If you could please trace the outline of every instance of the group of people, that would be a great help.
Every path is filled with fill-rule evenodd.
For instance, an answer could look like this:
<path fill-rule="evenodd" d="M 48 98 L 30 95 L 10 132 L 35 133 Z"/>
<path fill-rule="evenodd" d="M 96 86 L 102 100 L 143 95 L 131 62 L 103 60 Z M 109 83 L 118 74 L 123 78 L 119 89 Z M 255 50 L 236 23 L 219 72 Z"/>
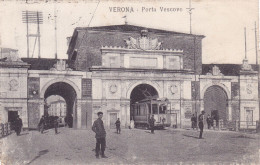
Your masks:
<path fill-rule="evenodd" d="M 199 123 L 198 124 L 200 131 L 199 139 L 202 139 L 202 137 L 204 126 L 204 117 L 205 111 L 202 111 L 200 115 L 199 114 L 198 119 Z M 197 119 L 195 115 L 193 114 L 191 118 L 192 128 L 193 129 L 197 127 Z"/>
<path fill-rule="evenodd" d="M 95 132 L 96 144 L 95 153 L 96 158 L 100 159 L 100 154 L 102 158 L 107 158 L 107 156 L 105 156 L 106 140 L 106 132 L 104 126 L 103 119 L 102 121 L 103 113 L 104 112 L 98 112 L 97 115 L 98 115 L 98 119 L 94 121 L 92 128 L 92 131 Z M 155 121 L 154 116 L 153 114 L 149 120 L 149 124 L 151 129 L 151 133 L 154 133 L 154 124 L 156 120 Z M 121 130 L 120 125 L 120 120 L 119 117 L 115 123 L 117 132 L 117 134 L 120 134 Z"/>
<path fill-rule="evenodd" d="M 205 111 L 202 111 L 200 115 L 199 114 L 198 119 L 199 123 L 198 124 L 200 131 L 199 139 L 202 139 L 202 137 L 204 126 Z M 213 127 L 213 121 L 214 121 L 212 117 L 209 115 L 208 115 L 206 120 L 207 122 L 208 129 L 211 129 L 209 128 Z M 193 116 L 191 117 L 192 127 L 193 129 L 196 128 L 197 124 L 197 119 L 193 113 Z"/>
<path fill-rule="evenodd" d="M 49 121 L 48 116 L 44 116 L 44 114 L 41 118 L 39 123 L 38 126 L 39 131 L 43 134 L 44 130 L 48 128 L 48 123 Z M 55 134 L 58 134 L 59 118 L 55 118 L 53 119 L 55 120 L 51 121 L 52 122 L 54 123 L 52 123 L 54 128 L 55 128 Z"/>

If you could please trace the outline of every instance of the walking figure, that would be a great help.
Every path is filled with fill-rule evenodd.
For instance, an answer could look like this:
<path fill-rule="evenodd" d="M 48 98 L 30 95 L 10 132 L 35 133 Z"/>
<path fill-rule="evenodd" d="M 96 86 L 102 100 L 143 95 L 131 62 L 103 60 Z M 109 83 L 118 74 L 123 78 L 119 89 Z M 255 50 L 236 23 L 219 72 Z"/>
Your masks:
<path fill-rule="evenodd" d="M 151 133 L 154 134 L 154 124 L 156 120 L 154 119 L 154 115 L 152 115 L 149 121 L 150 129 L 151 129 Z"/>
<path fill-rule="evenodd" d="M 207 121 L 208 129 L 212 128 L 211 127 L 211 125 L 212 121 L 211 123 L 212 119 L 210 115 L 208 115 L 206 121 Z"/>
<path fill-rule="evenodd" d="M 193 114 L 191 118 L 192 125 L 193 131 L 194 129 L 195 127 L 196 129 L 196 120 L 197 120 L 194 114 Z"/>
<path fill-rule="evenodd" d="M 54 121 L 55 134 L 58 134 L 58 127 L 59 121 L 58 123 L 58 119 L 57 117 Z"/>
<path fill-rule="evenodd" d="M 204 126 L 204 122 L 203 124 L 204 120 L 204 117 L 205 111 L 202 111 L 200 115 L 199 116 L 199 126 L 200 132 L 199 139 L 202 139 L 203 130 Z"/>
<path fill-rule="evenodd" d="M 14 124 L 15 128 L 15 133 L 16 131 L 17 136 L 19 136 L 23 125 L 22 120 L 19 116 L 18 114 L 17 117 L 15 120 Z"/>
<path fill-rule="evenodd" d="M 39 131 L 43 134 L 45 123 L 45 118 L 43 115 L 42 118 L 41 118 L 39 123 L 38 126 L 39 127 Z"/>
<path fill-rule="evenodd" d="M 103 112 L 98 112 L 97 115 L 98 115 L 98 119 L 94 121 L 92 128 L 92 130 L 97 134 L 95 135 L 96 141 L 96 158 L 99 158 L 100 151 L 101 149 L 101 157 L 103 158 L 107 158 L 104 153 L 106 145 L 106 139 L 105 141 L 106 135 L 106 133 L 102 119 L 103 115 Z"/>
<path fill-rule="evenodd" d="M 121 129 L 120 126 L 120 119 L 118 118 L 115 124 L 116 125 L 117 133 L 118 134 L 120 134 Z"/>

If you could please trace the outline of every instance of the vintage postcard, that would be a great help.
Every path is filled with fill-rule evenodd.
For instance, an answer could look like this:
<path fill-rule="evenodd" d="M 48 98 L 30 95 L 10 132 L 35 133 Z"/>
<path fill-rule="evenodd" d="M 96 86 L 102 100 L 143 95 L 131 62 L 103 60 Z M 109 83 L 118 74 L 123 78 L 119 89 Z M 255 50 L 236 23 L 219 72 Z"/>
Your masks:
<path fill-rule="evenodd" d="M 33 164 L 37 165 L 54 164 L 205 164 L 260 164 L 260 152 L 259 99 L 260 95 L 259 60 L 259 0 L 148 0 L 144 1 L 116 0 L 107 1 L 103 0 L 1 0 L 0 5 L 0 164 Z"/>

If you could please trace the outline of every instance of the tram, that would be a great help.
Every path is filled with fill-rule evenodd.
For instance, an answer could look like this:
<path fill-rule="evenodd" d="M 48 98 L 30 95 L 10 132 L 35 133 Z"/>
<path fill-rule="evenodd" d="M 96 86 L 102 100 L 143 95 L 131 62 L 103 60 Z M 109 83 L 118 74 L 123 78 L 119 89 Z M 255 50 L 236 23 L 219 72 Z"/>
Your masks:
<path fill-rule="evenodd" d="M 168 114 L 169 110 L 168 109 L 170 103 L 167 98 L 147 98 L 132 104 L 131 107 L 132 119 L 134 120 L 135 126 L 136 127 L 142 127 L 149 128 L 149 120 L 152 115 L 154 115 L 155 122 L 155 126 L 156 128 L 160 128 L 169 127 L 171 122 L 170 119 L 170 114 Z"/>

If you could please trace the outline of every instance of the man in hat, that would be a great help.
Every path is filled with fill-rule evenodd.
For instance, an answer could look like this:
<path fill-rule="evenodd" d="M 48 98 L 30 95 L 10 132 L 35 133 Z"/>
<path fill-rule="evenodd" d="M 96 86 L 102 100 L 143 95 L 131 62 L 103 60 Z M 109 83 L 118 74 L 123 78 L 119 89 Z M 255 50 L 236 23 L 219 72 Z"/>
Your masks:
<path fill-rule="evenodd" d="M 120 120 L 119 117 L 115 123 L 117 132 L 117 134 L 120 134 L 121 129 L 120 128 Z"/>
<path fill-rule="evenodd" d="M 154 134 L 154 125 L 156 120 L 154 119 L 154 115 L 152 115 L 149 121 L 149 124 L 151 129 L 151 133 Z"/>
<path fill-rule="evenodd" d="M 103 115 L 103 112 L 98 112 L 97 115 L 98 115 L 98 119 L 94 121 L 92 128 L 92 130 L 97 134 L 95 135 L 96 141 L 96 158 L 99 158 L 100 149 L 101 151 L 101 157 L 103 158 L 107 158 L 104 153 L 106 145 L 106 139 L 105 141 L 106 135 L 106 133 L 102 119 Z"/>
<path fill-rule="evenodd" d="M 199 116 L 199 120 L 198 118 L 199 122 L 199 126 L 200 132 L 199 139 L 202 139 L 202 136 L 204 125 L 203 121 L 204 123 L 204 117 L 205 111 L 202 111 L 200 115 Z"/>
<path fill-rule="evenodd" d="M 15 121 L 15 131 L 18 137 L 20 135 L 21 129 L 23 125 L 22 120 L 19 116 L 18 114 L 17 117 Z"/>
<path fill-rule="evenodd" d="M 43 134 L 44 129 L 46 121 L 45 120 L 45 116 L 43 115 L 40 120 L 39 125 L 38 123 L 39 131 Z"/>

